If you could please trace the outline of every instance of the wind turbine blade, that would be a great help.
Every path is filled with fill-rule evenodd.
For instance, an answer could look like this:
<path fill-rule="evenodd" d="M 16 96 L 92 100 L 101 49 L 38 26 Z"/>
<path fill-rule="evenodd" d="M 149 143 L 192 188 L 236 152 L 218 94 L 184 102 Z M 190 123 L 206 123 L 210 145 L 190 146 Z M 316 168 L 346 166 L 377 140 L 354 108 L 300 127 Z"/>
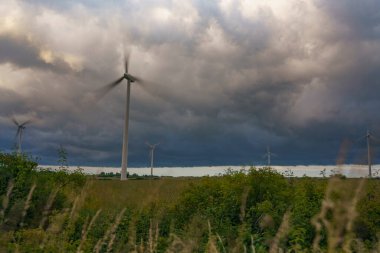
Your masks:
<path fill-rule="evenodd" d="M 365 140 L 367 137 L 367 135 L 366 135 L 364 136 L 363 136 L 359 138 L 358 137 L 355 141 L 354 139 L 354 142 L 357 142 Z"/>
<path fill-rule="evenodd" d="M 370 137 L 372 140 L 373 141 L 376 143 L 380 143 L 380 139 L 375 136 L 371 135 Z"/>
<path fill-rule="evenodd" d="M 154 82 L 148 81 L 134 76 L 131 78 L 135 78 L 135 80 L 140 84 L 135 87 L 140 87 L 145 92 L 149 94 L 153 97 L 157 98 L 163 101 L 171 103 L 172 101 L 168 98 L 175 97 L 170 95 L 173 93 L 171 90 L 167 89 L 161 85 L 158 84 Z"/>
<path fill-rule="evenodd" d="M 141 84 L 144 84 L 146 82 L 144 80 L 138 77 L 128 74 L 131 79 L 134 79 L 132 80 Z"/>
<path fill-rule="evenodd" d="M 124 67 L 125 73 L 128 73 L 129 64 L 130 52 L 128 51 L 129 52 L 124 52 Z"/>
<path fill-rule="evenodd" d="M 20 126 L 20 125 L 17 120 L 13 117 L 11 117 L 12 122 L 16 125 L 19 126 Z"/>
<path fill-rule="evenodd" d="M 105 96 L 106 94 L 120 83 L 121 83 L 124 78 L 124 76 L 123 76 L 118 79 L 95 91 L 96 95 L 96 99 L 98 100 Z"/>
<path fill-rule="evenodd" d="M 26 121 L 19 126 L 24 126 L 33 122 L 33 121 L 34 120 L 30 119 Z"/>

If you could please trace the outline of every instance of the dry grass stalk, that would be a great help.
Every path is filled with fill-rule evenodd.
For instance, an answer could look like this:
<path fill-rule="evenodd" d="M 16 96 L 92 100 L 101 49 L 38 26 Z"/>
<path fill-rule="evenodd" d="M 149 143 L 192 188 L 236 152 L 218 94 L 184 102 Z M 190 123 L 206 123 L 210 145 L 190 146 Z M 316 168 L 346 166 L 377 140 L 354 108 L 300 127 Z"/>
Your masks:
<path fill-rule="evenodd" d="M 167 248 L 166 253 L 180 253 L 178 252 L 185 253 L 192 253 L 195 246 L 195 245 L 194 241 L 189 241 L 185 242 L 179 238 L 179 237 L 174 234 L 171 234 L 172 241 L 169 247 Z"/>
<path fill-rule="evenodd" d="M 83 245 L 87 238 L 88 233 L 91 229 L 96 220 L 101 212 L 101 210 L 100 208 L 92 218 L 90 222 L 87 227 L 88 219 L 90 218 L 87 218 L 82 230 L 82 234 L 81 241 L 77 249 L 77 253 L 81 252 L 81 249 Z"/>
<path fill-rule="evenodd" d="M 140 253 L 144 253 L 145 252 L 144 241 L 142 237 L 140 241 L 139 251 Z"/>
<path fill-rule="evenodd" d="M 321 239 L 321 232 L 324 226 L 326 228 L 328 237 L 328 245 L 327 252 L 336 252 L 339 247 L 342 247 L 344 252 L 351 252 L 350 248 L 353 239 L 352 236 L 352 231 L 353 223 L 357 215 L 356 212 L 356 205 L 359 200 L 364 184 L 364 179 L 360 181 L 354 192 L 354 197 L 350 197 L 351 192 L 348 187 L 351 188 L 350 181 L 345 181 L 337 178 L 331 178 L 327 187 L 325 196 L 319 214 L 312 219 L 312 222 L 316 229 L 316 235 L 313 242 L 313 252 L 320 252 L 319 244 Z"/>
<path fill-rule="evenodd" d="M 251 251 L 252 253 L 256 253 L 256 250 L 255 249 L 253 236 L 251 234 Z"/>
<path fill-rule="evenodd" d="M 90 180 L 87 180 L 84 186 L 81 191 L 81 192 L 75 199 L 72 206 L 69 217 L 69 225 L 73 222 L 75 221 L 75 213 L 77 209 L 81 202 L 84 202 L 84 200 L 86 197 L 88 190 L 92 183 Z"/>
<path fill-rule="evenodd" d="M 210 221 L 208 220 L 209 235 L 206 250 L 207 253 L 219 253 L 219 250 L 218 252 L 215 236 L 212 235 L 212 231 Z"/>
<path fill-rule="evenodd" d="M 158 223 L 156 223 L 156 227 L 155 236 L 154 248 L 157 249 L 159 236 L 159 227 Z"/>
<path fill-rule="evenodd" d="M 334 204 L 329 201 L 326 201 L 325 199 L 323 200 L 322 201 L 321 209 L 320 211 L 311 221 L 314 226 L 316 230 L 316 234 L 313 241 L 313 252 L 320 252 L 319 244 L 321 239 L 322 238 L 321 233 L 323 226 L 321 222 L 319 221 L 322 220 L 324 216 L 325 217 L 328 210 L 332 208 L 333 208 Z"/>
<path fill-rule="evenodd" d="M 245 220 L 246 210 L 247 201 L 250 189 L 250 187 L 245 187 L 243 191 L 242 196 L 240 210 L 240 221 L 243 222 Z"/>
<path fill-rule="evenodd" d="M 2 210 L 0 211 L 0 215 L 1 223 L 3 223 L 4 218 L 6 209 L 8 208 L 10 197 L 12 193 L 14 187 L 14 183 L 13 180 L 10 180 L 8 184 L 7 191 L 5 196 L 2 202 Z"/>
<path fill-rule="evenodd" d="M 337 182 L 337 178 L 331 178 L 326 190 L 325 198 L 322 201 L 322 205 L 321 210 L 317 216 L 315 220 L 313 218 L 312 222 L 316 228 L 316 235 L 313 242 L 313 252 L 320 252 L 319 244 L 321 239 L 321 232 L 324 226 L 327 230 L 328 234 L 328 245 L 329 249 L 335 248 L 339 240 L 339 235 L 336 235 L 336 231 L 334 234 L 334 225 L 326 218 L 328 214 L 331 210 L 335 210 L 337 208 L 335 203 L 330 199 L 333 189 L 332 185 L 335 185 L 335 182 Z"/>
<path fill-rule="evenodd" d="M 51 192 L 49 196 L 46 204 L 43 211 L 43 216 L 40 222 L 39 227 L 39 228 L 43 229 L 45 226 L 47 220 L 50 213 L 51 208 L 53 204 L 57 194 L 58 194 L 59 189 L 57 188 Z"/>
<path fill-rule="evenodd" d="M 226 250 L 224 246 L 223 241 L 219 234 L 217 233 L 216 235 L 219 242 L 222 247 L 223 251 L 223 253 L 226 253 Z"/>
<path fill-rule="evenodd" d="M 343 247 L 343 251 L 346 252 L 351 252 L 351 251 L 350 247 L 353 240 L 353 235 L 352 231 L 354 222 L 358 214 L 356 210 L 356 207 L 363 189 L 365 181 L 364 179 L 361 179 L 357 188 L 356 187 L 354 198 L 353 197 L 352 202 L 348 207 L 347 214 L 347 218 L 348 220 L 346 224 L 345 231 L 346 236 L 344 242 Z"/>
<path fill-rule="evenodd" d="M 290 210 L 286 211 L 284 215 L 280 226 L 272 242 L 271 243 L 269 252 L 272 253 L 276 253 L 280 251 L 279 246 L 280 240 L 286 236 L 288 232 L 290 227 L 290 222 L 289 224 L 290 218 Z"/>
<path fill-rule="evenodd" d="M 71 221 L 73 219 L 74 213 L 76 210 L 77 205 L 80 197 L 80 195 L 76 197 L 73 203 L 70 213 L 69 217 L 69 221 Z"/>
<path fill-rule="evenodd" d="M 94 248 L 94 252 L 99 253 L 101 249 L 101 247 L 103 243 L 103 238 L 102 238 L 98 240 Z"/>
<path fill-rule="evenodd" d="M 159 232 L 158 224 L 156 221 L 154 224 L 155 228 L 153 232 L 153 224 L 152 219 L 150 220 L 149 235 L 148 243 L 149 247 L 149 252 L 152 253 L 156 252 L 157 248 Z"/>
<path fill-rule="evenodd" d="M 136 241 L 137 243 L 136 234 L 136 226 L 135 228 L 136 222 L 136 218 L 133 218 L 130 223 L 129 225 L 128 232 L 128 240 L 127 245 L 134 248 L 134 252 L 137 252 L 137 248 Z"/>
<path fill-rule="evenodd" d="M 322 203 L 320 211 L 311 221 L 314 226 L 316 230 L 316 234 L 313 241 L 313 252 L 319 252 L 321 251 L 319 245 L 320 241 L 322 237 L 321 234 L 323 227 L 324 224 L 328 230 L 332 230 L 332 228 L 325 218 L 329 210 L 333 210 L 335 206 L 335 205 L 330 199 L 331 194 L 335 185 L 335 182 L 339 179 L 335 178 L 331 178 L 329 181 L 328 185 L 326 190 L 324 200 L 323 198 Z"/>
<path fill-rule="evenodd" d="M 94 251 L 98 253 L 101 249 L 103 245 L 107 240 L 109 237 L 110 239 L 110 240 L 107 246 L 107 252 L 111 252 L 112 250 L 113 245 L 115 238 L 116 240 L 116 235 L 115 233 L 117 229 L 126 210 L 126 208 L 123 208 L 119 214 L 116 217 L 115 221 L 112 225 L 106 232 L 102 239 L 100 239 L 97 243 Z"/>
<path fill-rule="evenodd" d="M 150 219 L 149 234 L 148 242 L 149 248 L 149 252 L 152 253 L 153 253 L 153 243 L 154 245 L 153 240 L 153 234 L 152 223 L 152 219 Z"/>
<path fill-rule="evenodd" d="M 64 226 L 65 220 L 68 214 L 69 210 L 70 209 L 64 209 L 64 211 L 53 216 L 52 221 L 51 221 L 48 228 L 47 227 L 45 235 L 43 239 L 43 240 L 40 245 L 40 249 L 44 249 L 46 244 L 50 241 L 50 239 L 56 240 L 58 235 L 62 230 Z"/>
<path fill-rule="evenodd" d="M 88 226 L 89 220 L 89 216 L 87 216 L 82 228 L 81 235 L 81 241 L 77 249 L 77 253 L 79 253 L 81 248 L 83 244 L 83 238 L 86 232 Z"/>
<path fill-rule="evenodd" d="M 24 225 L 24 220 L 26 216 L 28 210 L 30 206 L 31 201 L 34 191 L 36 187 L 36 183 L 33 183 L 33 184 L 30 189 L 28 194 L 27 197 L 22 214 L 21 218 L 20 227 L 23 227 Z"/>

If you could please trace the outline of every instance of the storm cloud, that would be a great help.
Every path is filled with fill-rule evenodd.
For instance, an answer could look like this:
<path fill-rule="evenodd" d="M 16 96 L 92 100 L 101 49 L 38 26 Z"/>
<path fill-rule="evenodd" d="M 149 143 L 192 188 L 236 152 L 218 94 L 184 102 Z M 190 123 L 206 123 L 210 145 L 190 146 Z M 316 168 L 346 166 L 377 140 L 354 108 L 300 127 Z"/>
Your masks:
<path fill-rule="evenodd" d="M 9 118 L 13 116 L 21 120 L 36 119 L 25 131 L 25 151 L 41 158 L 41 163 L 50 164 L 56 162 L 58 145 L 63 145 L 68 151 L 70 163 L 80 165 L 119 165 L 125 101 L 125 83 L 118 86 L 98 102 L 93 101 L 93 91 L 118 78 L 123 72 L 122 62 L 124 50 L 131 50 L 130 71 L 146 81 L 132 86 L 129 163 L 133 166 L 146 165 L 148 153 L 145 141 L 162 143 L 157 150 L 157 164 L 162 165 L 240 165 L 265 163 L 262 157 L 268 145 L 278 155 L 273 162 L 280 164 L 330 164 L 336 162 L 341 143 L 352 142 L 345 162 L 363 162 L 366 141 L 357 139 L 364 135 L 367 128 L 379 136 L 380 80 L 380 1 L 273 0 L 267 1 L 232 0 L 209 1 L 67 1 L 63 2 L 37 1 L 10 1 L 0 4 L 0 74 L 0 148 L 8 152 L 13 146 L 16 129 Z M 378 156 L 374 139 L 375 161 Z"/>

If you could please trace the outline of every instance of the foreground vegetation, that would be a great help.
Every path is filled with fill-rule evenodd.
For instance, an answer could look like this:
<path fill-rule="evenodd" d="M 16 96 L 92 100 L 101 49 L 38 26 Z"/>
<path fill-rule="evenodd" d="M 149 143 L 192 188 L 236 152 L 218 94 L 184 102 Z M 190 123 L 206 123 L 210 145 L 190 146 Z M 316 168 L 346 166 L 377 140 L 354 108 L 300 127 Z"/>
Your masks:
<path fill-rule="evenodd" d="M 69 173 L 65 171 L 53 172 L 46 170 L 37 170 L 37 163 L 26 157 L 0 153 L 0 252 L 380 252 L 379 236 L 380 232 L 380 180 L 348 179 L 337 176 L 326 179 L 301 178 L 297 179 L 284 176 L 268 168 L 237 172 L 228 171 L 220 177 L 189 178 L 163 178 L 155 180 L 131 180 L 127 181 L 101 180 L 83 175 L 80 171 Z"/>

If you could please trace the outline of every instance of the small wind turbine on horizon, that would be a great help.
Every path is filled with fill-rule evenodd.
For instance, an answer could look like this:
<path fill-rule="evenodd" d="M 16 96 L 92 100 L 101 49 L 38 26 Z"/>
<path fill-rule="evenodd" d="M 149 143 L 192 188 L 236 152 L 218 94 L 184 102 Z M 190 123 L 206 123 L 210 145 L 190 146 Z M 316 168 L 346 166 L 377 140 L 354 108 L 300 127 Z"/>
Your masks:
<path fill-rule="evenodd" d="M 151 167 L 151 177 L 153 177 L 153 169 L 154 155 L 154 151 L 156 147 L 157 146 L 161 143 L 152 144 L 154 145 L 148 143 L 147 141 L 146 144 L 149 147 L 150 151 L 151 165 L 150 163 Z"/>
<path fill-rule="evenodd" d="M 273 156 L 277 156 L 276 154 L 271 152 L 270 147 L 271 146 L 267 146 L 267 151 L 265 155 L 263 156 L 266 157 L 267 157 L 267 165 L 270 166 L 271 164 L 271 157 Z"/>
<path fill-rule="evenodd" d="M 98 99 L 99 99 L 122 82 L 124 79 L 127 80 L 126 99 L 125 119 L 123 135 L 122 155 L 121 172 L 121 180 L 126 180 L 127 170 L 128 148 L 128 139 L 129 117 L 130 97 L 131 83 L 138 82 L 142 83 L 142 80 L 132 75 L 128 71 L 130 54 L 125 52 L 124 57 L 124 74 L 116 80 L 110 83 L 102 88 L 98 90 Z"/>
<path fill-rule="evenodd" d="M 21 145 L 22 147 L 22 141 L 24 130 L 26 129 L 26 125 L 32 122 L 32 120 L 28 120 L 20 124 L 13 116 L 12 118 L 11 117 L 12 121 L 17 127 L 17 130 L 15 138 L 16 138 L 17 142 L 16 144 L 17 154 L 21 154 L 22 150 Z"/>
<path fill-rule="evenodd" d="M 371 148 L 371 142 L 369 142 L 375 138 L 373 136 L 370 132 L 368 128 L 367 131 L 367 132 L 364 138 L 366 138 L 367 146 L 367 154 L 368 172 L 369 174 L 367 175 L 371 178 L 372 176 L 372 165 Z M 363 137 L 359 138 L 362 139 Z"/>

